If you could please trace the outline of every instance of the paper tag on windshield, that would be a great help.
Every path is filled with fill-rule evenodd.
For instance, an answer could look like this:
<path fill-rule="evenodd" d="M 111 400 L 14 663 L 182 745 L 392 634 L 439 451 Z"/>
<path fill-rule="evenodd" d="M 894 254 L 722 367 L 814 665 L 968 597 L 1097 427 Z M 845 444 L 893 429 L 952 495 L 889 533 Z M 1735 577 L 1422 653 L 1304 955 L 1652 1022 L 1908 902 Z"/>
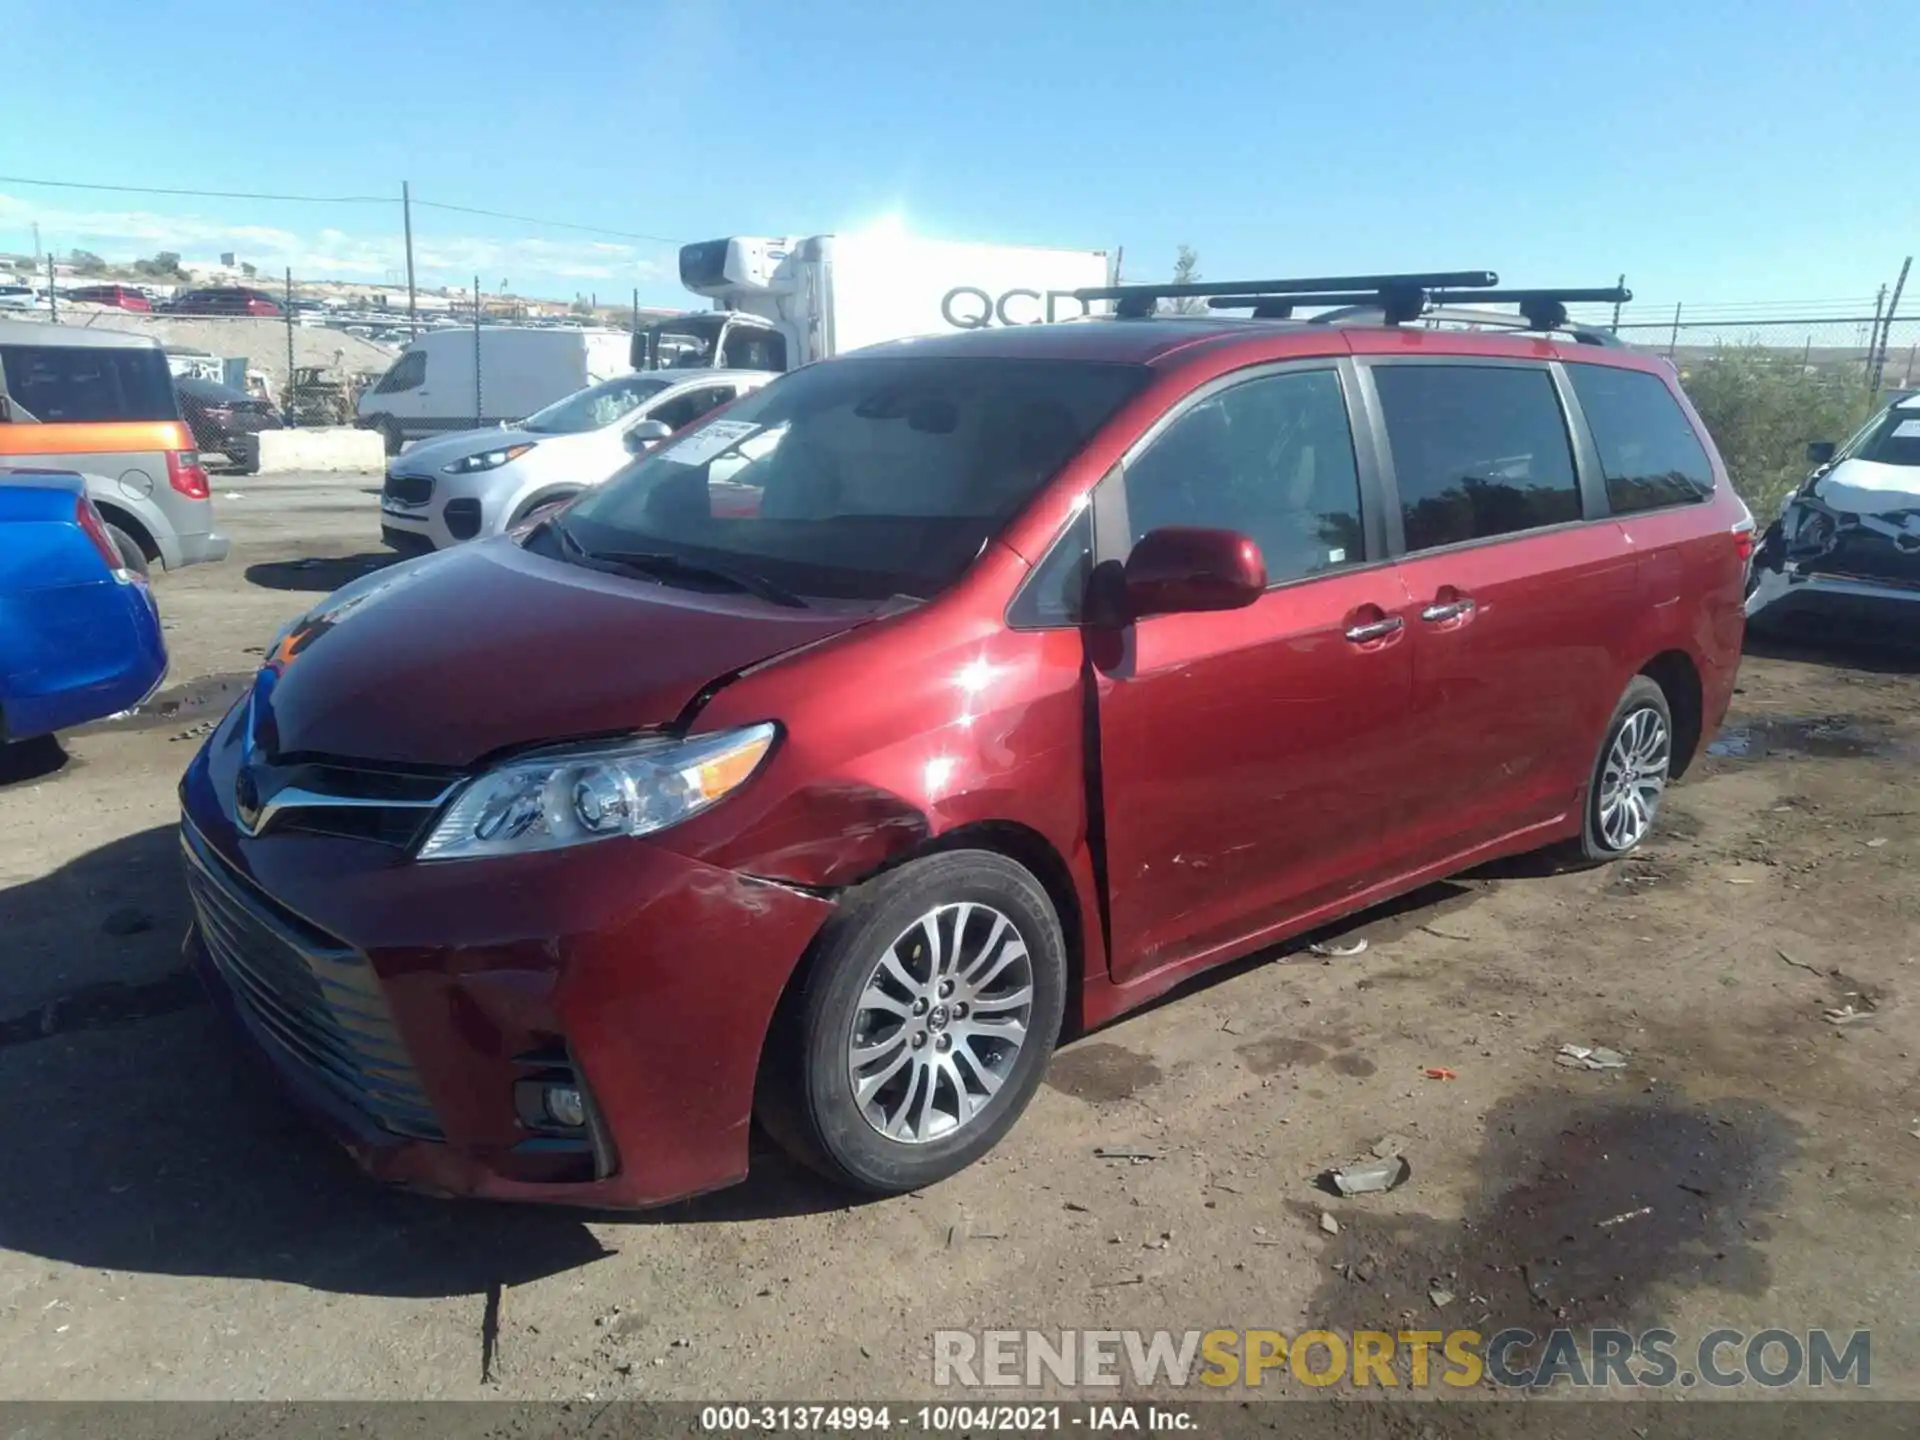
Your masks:
<path fill-rule="evenodd" d="M 660 455 L 677 463 L 692 466 L 701 466 L 762 428 L 755 422 L 719 419 L 708 423 L 693 434 L 662 449 Z"/>
<path fill-rule="evenodd" d="M 1920 419 L 1902 420 L 1895 428 L 1892 435 L 1897 438 L 1911 438 L 1920 437 Z"/>

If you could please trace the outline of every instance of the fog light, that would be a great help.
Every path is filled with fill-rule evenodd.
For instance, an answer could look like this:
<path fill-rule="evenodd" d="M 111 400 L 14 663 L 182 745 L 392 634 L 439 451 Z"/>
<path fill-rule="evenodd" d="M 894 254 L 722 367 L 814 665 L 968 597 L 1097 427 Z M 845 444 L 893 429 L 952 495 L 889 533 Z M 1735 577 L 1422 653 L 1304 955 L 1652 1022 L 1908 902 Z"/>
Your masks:
<path fill-rule="evenodd" d="M 586 1121 L 583 1098 L 579 1089 L 565 1086 L 547 1086 L 543 1094 L 543 1106 L 548 1117 L 556 1124 L 570 1128 L 583 1128 Z"/>

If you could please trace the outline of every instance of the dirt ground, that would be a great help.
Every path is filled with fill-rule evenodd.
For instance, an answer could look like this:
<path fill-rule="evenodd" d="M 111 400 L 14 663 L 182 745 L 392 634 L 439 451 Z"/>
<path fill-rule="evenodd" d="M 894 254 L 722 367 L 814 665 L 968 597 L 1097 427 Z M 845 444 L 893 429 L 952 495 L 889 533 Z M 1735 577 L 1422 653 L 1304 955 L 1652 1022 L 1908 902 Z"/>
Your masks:
<path fill-rule="evenodd" d="M 1878 653 L 1750 655 L 1724 743 L 1671 793 L 1657 841 L 1629 864 L 1570 874 L 1520 862 L 1437 886 L 1349 927 L 1365 953 L 1328 959 L 1298 946 L 1242 964 L 1062 1050 L 1036 1103 L 999 1152 L 953 1181 L 905 1199 L 853 1206 L 767 1153 L 742 1188 L 629 1218 L 429 1200 L 375 1189 L 277 1097 L 217 1021 L 179 958 L 188 913 L 173 834 L 178 774 L 280 623 L 380 558 L 372 477 L 224 480 L 216 499 L 233 557 L 157 582 L 174 658 L 170 687 L 150 712 L 11 757 L 0 812 L 0 1398 L 896 1398 L 931 1396 L 934 1329 L 1248 1328 L 1659 1324 L 1692 1338 L 1715 1327 L 1871 1330 L 1874 1392 L 1920 1398 L 1920 1288 L 1913 1285 L 1920 1158 L 1919 973 L 1920 665 Z M 1338 1200 L 1315 1177 L 1398 1135 L 1412 1178 L 1390 1194 Z M 1627 1069 L 1595 1074 L 1555 1065 L 1568 1042 L 1629 1051 Z"/>

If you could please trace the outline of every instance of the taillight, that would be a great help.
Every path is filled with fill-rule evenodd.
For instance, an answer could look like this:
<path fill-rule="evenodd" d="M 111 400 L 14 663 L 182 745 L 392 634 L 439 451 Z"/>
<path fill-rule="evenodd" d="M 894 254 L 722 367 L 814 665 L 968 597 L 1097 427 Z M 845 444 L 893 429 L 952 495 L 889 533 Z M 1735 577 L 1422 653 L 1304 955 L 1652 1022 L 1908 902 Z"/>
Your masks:
<path fill-rule="evenodd" d="M 202 500 L 210 498 L 210 479 L 195 450 L 166 451 L 169 484 L 174 490 L 189 499 Z"/>
<path fill-rule="evenodd" d="M 118 547 L 109 533 L 105 521 L 91 501 L 83 495 L 78 498 L 76 508 L 76 522 L 98 551 L 116 580 L 125 583 L 132 578 Z"/>

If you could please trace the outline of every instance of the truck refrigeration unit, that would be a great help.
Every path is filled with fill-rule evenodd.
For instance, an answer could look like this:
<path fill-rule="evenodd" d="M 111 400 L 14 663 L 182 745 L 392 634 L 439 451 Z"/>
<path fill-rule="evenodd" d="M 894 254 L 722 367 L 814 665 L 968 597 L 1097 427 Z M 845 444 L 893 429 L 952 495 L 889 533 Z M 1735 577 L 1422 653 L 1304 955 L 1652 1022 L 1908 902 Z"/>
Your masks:
<path fill-rule="evenodd" d="M 671 317 L 633 335 L 631 360 L 635 369 L 726 368 L 780 371 L 882 341 L 962 329 L 1058 321 L 1099 313 L 1104 307 L 1075 299 L 1071 292 L 1112 283 L 1107 253 L 940 241 L 883 233 L 783 238 L 732 237 L 685 245 L 679 253 L 680 277 L 687 290 L 714 300 L 714 310 Z"/>

